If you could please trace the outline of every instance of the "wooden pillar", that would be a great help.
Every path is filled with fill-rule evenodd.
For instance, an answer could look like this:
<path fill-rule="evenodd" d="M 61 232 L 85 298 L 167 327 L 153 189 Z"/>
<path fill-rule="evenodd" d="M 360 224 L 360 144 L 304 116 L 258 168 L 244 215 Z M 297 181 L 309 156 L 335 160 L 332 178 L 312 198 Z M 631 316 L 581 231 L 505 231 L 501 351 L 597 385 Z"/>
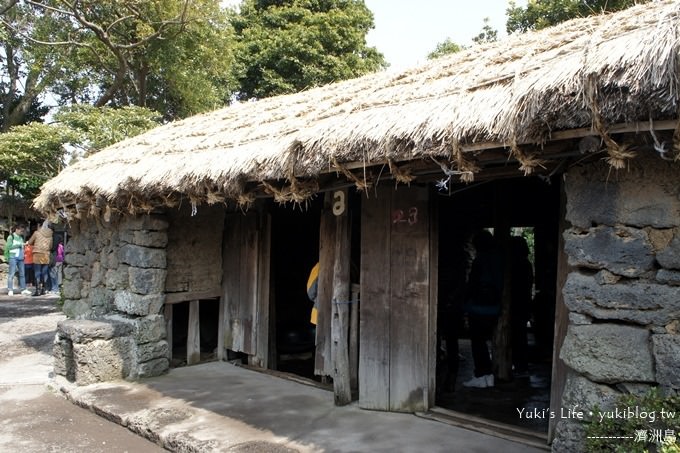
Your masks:
<path fill-rule="evenodd" d="M 349 334 L 349 358 L 350 380 L 350 385 L 354 399 L 357 398 L 353 395 L 358 395 L 358 373 L 359 351 L 359 308 L 360 286 L 357 284 L 352 284 L 351 287 L 350 321 Z"/>
<path fill-rule="evenodd" d="M 217 352 L 217 360 L 221 361 L 225 359 L 225 349 L 224 332 L 225 330 L 224 325 L 225 315 L 224 311 L 225 307 L 224 297 L 222 295 L 219 299 L 218 318 L 218 329 Z"/>
<path fill-rule="evenodd" d="M 168 344 L 168 359 L 170 363 L 172 363 L 173 353 L 173 304 L 165 304 L 164 310 L 164 314 L 166 323 L 166 340 Z"/>
<path fill-rule="evenodd" d="M 334 201 L 333 212 L 336 216 L 336 234 L 333 285 L 331 336 L 332 338 L 331 355 L 333 359 L 334 372 L 333 376 L 334 382 L 335 405 L 345 405 L 351 403 L 351 392 L 348 341 L 349 323 L 350 280 L 351 236 L 347 206 L 347 190 L 334 192 Z"/>
<path fill-rule="evenodd" d="M 195 299 L 194 301 L 190 301 L 188 326 L 187 345 L 187 365 L 191 365 L 200 362 L 200 328 L 199 301 Z"/>
<path fill-rule="evenodd" d="M 558 256 L 557 271 L 556 290 L 554 335 L 551 382 L 550 409 L 561 414 L 562 402 L 562 396 L 566 383 L 568 366 L 560 359 L 560 353 L 566 334 L 569 322 L 569 311 L 564 302 L 562 290 L 570 271 L 564 242 L 563 233 L 569 226 L 566 217 L 566 195 L 563 184 L 560 196 L 560 215 L 559 230 L 557 240 L 558 248 L 557 252 Z M 553 440 L 557 423 L 559 418 L 549 419 L 548 440 L 549 444 Z"/>

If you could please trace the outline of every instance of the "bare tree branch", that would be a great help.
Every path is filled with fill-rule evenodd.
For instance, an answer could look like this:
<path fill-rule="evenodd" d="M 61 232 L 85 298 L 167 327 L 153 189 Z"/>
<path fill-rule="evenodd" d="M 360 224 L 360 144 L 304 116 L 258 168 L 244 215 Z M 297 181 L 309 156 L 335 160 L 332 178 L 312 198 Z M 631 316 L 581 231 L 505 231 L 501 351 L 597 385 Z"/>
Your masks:
<path fill-rule="evenodd" d="M 18 3 L 18 0 L 9 0 L 8 2 L 0 7 L 0 15 L 4 15 L 6 13 L 13 7 Z"/>

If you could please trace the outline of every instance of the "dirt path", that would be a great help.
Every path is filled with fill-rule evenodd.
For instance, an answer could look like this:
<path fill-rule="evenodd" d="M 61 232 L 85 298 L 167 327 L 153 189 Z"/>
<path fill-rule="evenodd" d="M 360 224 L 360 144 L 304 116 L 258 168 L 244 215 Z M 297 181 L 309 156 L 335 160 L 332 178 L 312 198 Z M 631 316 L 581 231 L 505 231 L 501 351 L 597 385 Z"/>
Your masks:
<path fill-rule="evenodd" d="M 72 404 L 49 390 L 48 385 L 52 371 L 52 344 L 57 323 L 65 317 L 57 310 L 55 298 L 10 296 L 1 295 L 0 300 L 0 409 L 0 451 L 13 451 L 25 453 L 40 452 L 159 452 L 164 450 L 120 426 Z"/>

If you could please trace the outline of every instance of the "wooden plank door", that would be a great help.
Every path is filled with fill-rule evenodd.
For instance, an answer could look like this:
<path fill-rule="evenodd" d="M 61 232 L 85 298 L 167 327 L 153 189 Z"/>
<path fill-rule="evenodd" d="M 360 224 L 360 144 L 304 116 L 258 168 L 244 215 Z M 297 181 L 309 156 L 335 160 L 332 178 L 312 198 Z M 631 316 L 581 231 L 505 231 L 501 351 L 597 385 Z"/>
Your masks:
<path fill-rule="evenodd" d="M 431 304 L 435 303 L 430 286 L 436 282 L 430 250 L 431 244 L 429 201 L 427 188 L 399 188 L 384 187 L 378 189 L 377 196 L 366 199 L 362 206 L 362 238 L 359 388 L 361 408 L 410 412 L 428 409 L 431 403 L 433 346 L 431 339 L 436 325 Z"/>
<path fill-rule="evenodd" d="M 246 214 L 234 213 L 226 215 L 223 244 L 223 269 L 222 290 L 224 333 L 224 347 L 237 352 L 243 352 L 251 356 L 251 363 L 266 368 L 268 355 L 269 307 L 269 249 L 269 217 L 252 211 Z"/>

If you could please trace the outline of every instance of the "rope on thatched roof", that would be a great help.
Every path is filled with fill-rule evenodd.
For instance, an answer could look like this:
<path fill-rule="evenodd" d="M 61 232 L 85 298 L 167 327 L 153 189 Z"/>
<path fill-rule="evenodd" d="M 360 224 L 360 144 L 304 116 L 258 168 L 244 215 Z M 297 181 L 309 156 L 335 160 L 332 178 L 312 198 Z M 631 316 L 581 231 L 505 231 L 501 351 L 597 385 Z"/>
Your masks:
<path fill-rule="evenodd" d="M 289 185 L 284 185 L 280 190 L 266 181 L 260 181 L 266 192 L 267 192 L 273 196 L 275 201 L 280 204 L 284 204 L 291 202 L 298 204 L 305 202 L 319 190 L 318 180 L 301 181 L 295 178 L 294 177 Z"/>
<path fill-rule="evenodd" d="M 336 171 L 341 173 L 349 180 L 354 183 L 357 189 L 361 191 L 366 192 L 372 187 L 373 183 L 366 178 L 366 176 L 362 179 L 359 178 L 346 168 L 346 167 L 339 163 L 335 157 L 331 157 L 332 165 L 336 170 Z"/>
<path fill-rule="evenodd" d="M 457 169 L 460 175 L 460 181 L 466 183 L 470 183 L 474 181 L 474 174 L 480 171 L 480 168 L 473 160 L 466 158 L 458 140 L 452 137 L 451 142 L 452 156 L 451 160 L 456 162 Z"/>
<path fill-rule="evenodd" d="M 400 183 L 409 185 L 417 177 L 411 174 L 411 169 L 406 167 L 400 168 L 396 165 L 392 159 L 389 158 L 387 159 L 390 171 L 394 178 L 397 184 Z"/>
<path fill-rule="evenodd" d="M 524 151 L 518 146 L 516 138 L 513 133 L 513 137 L 510 143 L 510 156 L 515 158 L 520 164 L 519 170 L 523 172 L 525 176 L 531 175 L 537 167 L 545 168 L 545 160 L 538 158 L 536 153 L 528 153 Z"/>

